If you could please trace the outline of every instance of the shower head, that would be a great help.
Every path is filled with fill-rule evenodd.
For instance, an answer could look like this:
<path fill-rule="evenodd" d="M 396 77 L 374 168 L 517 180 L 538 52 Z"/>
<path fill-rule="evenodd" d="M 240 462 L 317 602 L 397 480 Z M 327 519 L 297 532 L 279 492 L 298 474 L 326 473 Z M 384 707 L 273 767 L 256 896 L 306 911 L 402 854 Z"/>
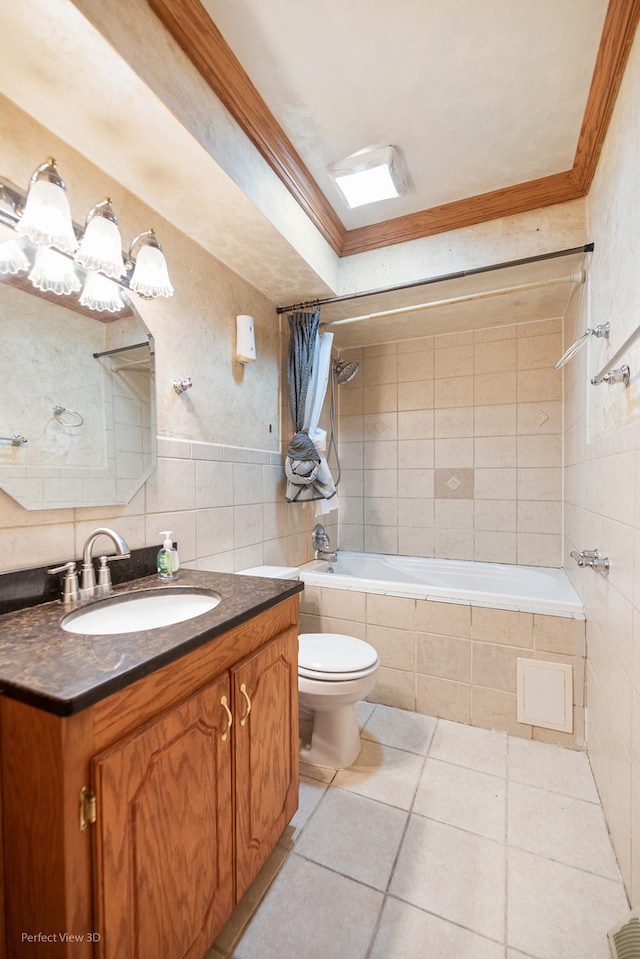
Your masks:
<path fill-rule="evenodd" d="M 333 368 L 338 384 L 341 385 L 351 381 L 356 375 L 359 369 L 359 365 L 357 361 L 349 362 L 334 359 Z"/>

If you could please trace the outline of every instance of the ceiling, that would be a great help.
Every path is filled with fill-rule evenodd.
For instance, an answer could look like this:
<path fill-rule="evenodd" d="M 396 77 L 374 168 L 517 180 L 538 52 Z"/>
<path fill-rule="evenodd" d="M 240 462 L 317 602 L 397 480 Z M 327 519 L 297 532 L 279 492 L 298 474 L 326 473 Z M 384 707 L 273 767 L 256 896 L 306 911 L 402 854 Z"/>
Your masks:
<path fill-rule="evenodd" d="M 402 0 L 391 6 L 378 0 L 269 0 L 148 0 L 158 16 L 340 255 L 355 253 L 584 196 L 589 187 L 640 12 L 638 0 L 460 0 Z M 405 196 L 351 211 L 341 199 L 326 170 L 329 164 L 363 148 L 395 144 L 406 165 L 410 186 Z"/>

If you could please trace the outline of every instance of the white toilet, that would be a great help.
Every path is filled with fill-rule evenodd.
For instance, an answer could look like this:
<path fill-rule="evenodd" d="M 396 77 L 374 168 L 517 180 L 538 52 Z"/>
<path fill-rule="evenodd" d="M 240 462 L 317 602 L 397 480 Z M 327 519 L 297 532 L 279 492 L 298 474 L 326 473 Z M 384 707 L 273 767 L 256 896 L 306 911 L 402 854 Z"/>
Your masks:
<path fill-rule="evenodd" d="M 368 695 L 375 685 L 380 664 L 377 652 L 370 644 L 351 636 L 333 633 L 307 633 L 299 635 L 298 679 L 300 722 L 300 759 L 313 765 L 343 768 L 352 765 L 362 748 L 354 704 Z M 242 574 L 296 580 L 299 576 L 299 569 L 292 567 L 263 566 L 241 570 Z"/>

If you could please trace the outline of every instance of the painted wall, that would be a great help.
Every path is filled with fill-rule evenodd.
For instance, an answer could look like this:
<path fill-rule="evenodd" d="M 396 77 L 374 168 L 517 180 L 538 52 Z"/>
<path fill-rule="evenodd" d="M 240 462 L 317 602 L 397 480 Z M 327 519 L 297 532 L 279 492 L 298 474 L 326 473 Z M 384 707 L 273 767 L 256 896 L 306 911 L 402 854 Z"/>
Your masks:
<path fill-rule="evenodd" d="M 565 564 L 585 604 L 587 619 L 587 737 L 588 751 L 632 906 L 640 906 L 640 372 L 640 344 L 631 348 L 622 361 L 631 365 L 631 385 L 594 386 L 588 381 L 623 344 L 640 323 L 640 197 L 640 39 L 636 38 L 588 202 L 589 234 L 595 245 L 590 273 L 589 302 L 567 323 L 566 340 L 568 345 L 587 328 L 610 321 L 610 342 L 592 338 L 565 370 L 566 467 L 565 472 Z M 578 569 L 568 552 L 596 548 L 610 557 L 611 571 L 607 578 L 589 569 Z"/>
<path fill-rule="evenodd" d="M 362 364 L 358 377 L 339 388 L 339 437 L 344 480 L 340 519 L 340 547 L 377 552 L 545 566 L 562 565 L 562 441 L 561 376 L 552 368 L 562 352 L 561 320 L 549 320 L 464 333 L 457 333 L 343 351 L 342 357 Z"/>

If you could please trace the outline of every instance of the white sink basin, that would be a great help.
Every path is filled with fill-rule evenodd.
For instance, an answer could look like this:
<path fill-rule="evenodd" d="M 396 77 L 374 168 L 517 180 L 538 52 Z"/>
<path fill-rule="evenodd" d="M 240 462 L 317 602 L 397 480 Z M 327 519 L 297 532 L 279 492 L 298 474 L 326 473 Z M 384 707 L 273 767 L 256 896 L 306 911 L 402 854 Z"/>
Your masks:
<path fill-rule="evenodd" d="M 78 634 L 101 635 L 136 632 L 163 627 L 195 618 L 215 608 L 221 601 L 221 596 L 215 591 L 173 587 L 171 588 L 143 590 L 129 594 L 116 595 L 70 613 L 62 620 L 61 625 L 64 630 Z"/>

